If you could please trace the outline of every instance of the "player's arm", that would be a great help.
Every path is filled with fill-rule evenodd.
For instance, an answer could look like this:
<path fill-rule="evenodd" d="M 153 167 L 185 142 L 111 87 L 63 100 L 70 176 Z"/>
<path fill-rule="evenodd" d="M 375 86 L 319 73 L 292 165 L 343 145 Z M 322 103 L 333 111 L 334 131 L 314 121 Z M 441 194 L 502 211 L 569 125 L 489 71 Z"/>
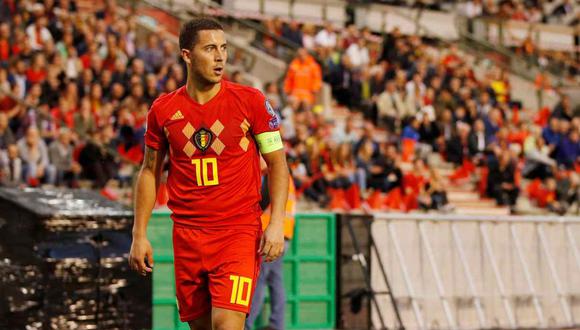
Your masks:
<path fill-rule="evenodd" d="M 281 145 L 272 147 L 277 150 L 266 152 L 268 147 L 261 143 L 261 147 L 267 149 L 262 151 L 262 155 L 268 167 L 269 188 L 269 192 L 271 204 L 271 217 L 270 222 L 264 233 L 261 245 L 260 251 L 265 257 L 267 262 L 275 260 L 283 254 L 284 248 L 284 227 L 285 207 L 287 202 L 288 192 L 289 173 L 286 161 L 285 153 Z M 277 134 L 279 137 L 279 131 L 266 133 L 269 134 Z"/>
<path fill-rule="evenodd" d="M 161 147 L 156 150 L 146 145 L 143 164 L 137 178 L 135 193 L 134 210 L 133 240 L 129 260 L 131 268 L 143 275 L 152 271 L 153 263 L 153 258 L 152 249 L 146 235 L 147 225 L 156 201 L 156 195 L 159 184 L 161 171 L 166 152 L 165 147 Z M 145 263 L 145 258 L 147 258 L 149 268 Z"/>

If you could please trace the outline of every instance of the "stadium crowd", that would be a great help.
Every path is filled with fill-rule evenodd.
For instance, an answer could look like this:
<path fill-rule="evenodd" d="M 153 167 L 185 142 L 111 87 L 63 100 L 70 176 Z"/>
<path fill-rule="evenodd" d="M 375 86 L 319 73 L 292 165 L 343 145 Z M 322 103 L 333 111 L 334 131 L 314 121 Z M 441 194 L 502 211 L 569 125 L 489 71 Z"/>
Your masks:
<path fill-rule="evenodd" d="M 575 171 L 580 150 L 579 136 L 580 120 L 565 96 L 555 109 L 522 109 L 520 103 L 510 97 L 510 88 L 506 73 L 493 67 L 484 77 L 476 77 L 472 69 L 473 60 L 454 45 L 449 47 L 427 42 L 416 36 L 403 36 L 396 30 L 381 39 L 369 31 L 351 26 L 339 30 L 328 24 L 320 28 L 312 25 L 273 20 L 263 22 L 270 30 L 302 47 L 290 64 L 283 86 L 267 83 L 263 91 L 282 116 L 282 131 L 294 180 L 300 194 L 326 208 L 387 208 L 407 211 L 419 208 L 445 210 L 449 209 L 446 189 L 448 181 L 459 183 L 477 177 L 482 195 L 496 199 L 498 204 L 513 206 L 522 191 L 541 206 L 561 213 L 576 201 L 578 181 Z M 136 16 L 120 17 L 113 7 L 82 19 L 73 0 L 47 1 L 2 1 L 0 9 L 0 168 L 0 183 L 10 186 L 37 186 L 43 184 L 76 187 L 87 184 L 106 193 L 111 185 L 130 187 L 132 178 L 143 158 L 143 136 L 147 111 L 155 97 L 183 85 L 185 76 L 174 45 L 154 32 L 142 44 L 137 41 Z M 338 109 L 342 109 L 344 120 L 327 119 L 316 99 L 323 82 L 329 83 Z M 449 179 L 426 161 L 431 153 L 439 153 L 447 161 L 457 166 Z M 262 49 L 276 56 L 284 51 L 273 38 L 263 38 L 260 42 Z M 231 80 L 240 81 L 240 72 L 230 75 Z M 524 188 L 521 177 L 534 180 Z"/>
<path fill-rule="evenodd" d="M 274 20 L 263 22 L 269 29 L 303 47 L 290 64 L 284 87 L 290 101 L 282 111 L 284 135 L 290 146 L 290 158 L 297 186 L 309 198 L 338 208 L 344 198 L 351 207 L 357 207 L 357 190 L 370 207 L 409 210 L 419 208 L 446 209 L 446 180 L 426 160 L 434 151 L 457 167 L 448 179 L 459 185 L 463 180 L 478 179 L 477 186 L 482 196 L 495 199 L 497 203 L 514 209 L 518 196 L 523 192 L 538 205 L 562 213 L 576 200 L 577 181 L 576 168 L 579 151 L 580 119 L 565 96 L 554 109 L 524 109 L 519 101 L 511 98 L 508 74 L 493 66 L 480 78 L 473 72 L 474 58 L 458 50 L 457 46 L 426 42 L 417 36 L 403 36 L 396 29 L 379 41 L 366 29 L 358 30 L 354 25 L 337 31 L 329 23 L 317 32 L 311 26 Z M 350 111 L 343 125 L 326 121 L 316 113 L 320 108 L 313 103 L 322 81 L 330 83 L 335 101 Z M 357 114 L 365 117 L 363 128 L 354 124 Z M 530 185 L 523 186 L 522 179 L 532 180 Z M 268 47 L 275 48 L 274 41 L 270 40 Z"/>
<path fill-rule="evenodd" d="M 2 1 L 0 9 L 1 22 L 0 27 L 0 179 L 3 184 L 12 186 L 49 184 L 75 187 L 84 182 L 97 189 L 103 188 L 114 179 L 122 184 L 128 184 L 143 158 L 142 143 L 146 114 L 152 101 L 161 93 L 171 91 L 184 82 L 184 72 L 177 60 L 178 53 L 174 46 L 153 34 L 143 44 L 136 41 L 136 16 L 117 16 L 113 7 L 82 18 L 74 1 L 63 0 L 55 2 L 48 0 L 43 2 L 27 1 Z"/>

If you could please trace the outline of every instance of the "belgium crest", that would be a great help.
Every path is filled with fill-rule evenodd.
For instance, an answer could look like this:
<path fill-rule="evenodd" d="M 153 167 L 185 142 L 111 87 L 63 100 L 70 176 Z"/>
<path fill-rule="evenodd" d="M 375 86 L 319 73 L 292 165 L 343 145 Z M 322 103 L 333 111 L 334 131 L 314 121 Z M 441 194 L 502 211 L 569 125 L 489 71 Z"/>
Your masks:
<path fill-rule="evenodd" d="M 208 130 L 204 128 L 201 128 L 195 133 L 193 137 L 193 141 L 195 145 L 200 151 L 204 152 L 210 147 L 212 142 L 213 142 L 213 134 Z"/>

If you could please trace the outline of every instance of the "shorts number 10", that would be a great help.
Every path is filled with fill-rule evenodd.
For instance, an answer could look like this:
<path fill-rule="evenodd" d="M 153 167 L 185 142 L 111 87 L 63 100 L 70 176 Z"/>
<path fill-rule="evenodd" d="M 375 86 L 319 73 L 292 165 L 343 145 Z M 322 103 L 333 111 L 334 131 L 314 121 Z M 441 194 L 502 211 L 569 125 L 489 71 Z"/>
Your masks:
<path fill-rule="evenodd" d="M 232 290 L 230 303 L 237 304 L 245 306 L 249 305 L 250 298 L 252 290 L 252 279 L 244 276 L 231 275 L 229 279 L 233 282 L 232 285 Z"/>

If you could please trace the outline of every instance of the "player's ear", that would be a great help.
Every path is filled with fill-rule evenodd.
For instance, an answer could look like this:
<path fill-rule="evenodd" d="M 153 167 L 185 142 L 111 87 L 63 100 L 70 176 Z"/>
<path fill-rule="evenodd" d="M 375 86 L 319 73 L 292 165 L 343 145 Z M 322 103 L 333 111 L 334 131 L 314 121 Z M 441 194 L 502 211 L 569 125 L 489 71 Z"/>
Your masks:
<path fill-rule="evenodd" d="M 191 51 L 187 49 L 181 49 L 181 56 L 183 60 L 184 60 L 186 64 L 191 64 L 191 62 L 190 55 Z"/>

